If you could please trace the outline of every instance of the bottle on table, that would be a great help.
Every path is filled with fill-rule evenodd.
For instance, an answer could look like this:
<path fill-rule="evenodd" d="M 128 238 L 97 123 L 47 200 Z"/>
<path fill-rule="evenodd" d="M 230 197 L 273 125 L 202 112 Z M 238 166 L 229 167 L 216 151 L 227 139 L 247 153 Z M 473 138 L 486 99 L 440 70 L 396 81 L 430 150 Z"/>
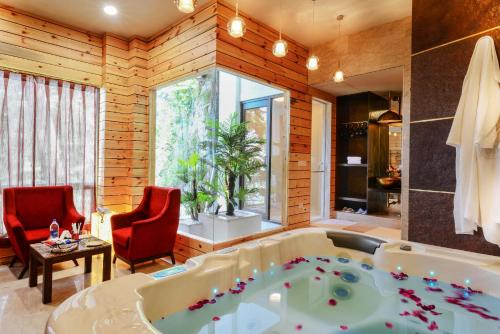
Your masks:
<path fill-rule="evenodd" d="M 55 239 L 59 238 L 59 225 L 56 220 L 57 219 L 53 219 L 51 224 L 50 225 L 49 229 L 50 233 L 50 239 Z"/>

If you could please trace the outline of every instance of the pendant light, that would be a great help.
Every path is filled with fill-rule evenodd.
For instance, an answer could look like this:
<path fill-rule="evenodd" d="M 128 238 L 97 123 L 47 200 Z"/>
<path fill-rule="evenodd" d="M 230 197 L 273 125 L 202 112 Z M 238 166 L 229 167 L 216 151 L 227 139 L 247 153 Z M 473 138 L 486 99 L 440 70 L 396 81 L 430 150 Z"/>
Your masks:
<path fill-rule="evenodd" d="M 391 92 L 389 92 L 389 109 L 385 112 L 380 115 L 377 120 L 378 123 L 387 124 L 396 123 L 400 123 L 402 122 L 402 118 L 400 114 L 400 101 L 398 96 L 393 96 L 391 100 Z M 398 105 L 397 109 L 398 113 L 395 112 L 393 107 L 393 103 Z"/>
<path fill-rule="evenodd" d="M 197 4 L 197 0 L 174 0 L 174 4 L 175 4 L 178 10 L 184 13 L 191 13 L 194 11 Z"/>
<path fill-rule="evenodd" d="M 282 39 L 282 33 L 281 35 L 282 27 L 282 15 L 281 0 L 280 2 L 280 21 L 279 34 L 279 38 L 278 40 L 274 42 L 272 50 L 274 56 L 281 58 L 281 57 L 285 57 L 288 51 L 288 46 L 286 41 Z"/>
<path fill-rule="evenodd" d="M 319 58 L 315 55 L 313 54 L 309 56 L 306 63 L 306 67 L 307 67 L 309 71 L 314 71 L 318 69 L 319 67 Z M 315 6 L 316 0 L 312 0 L 313 4 L 313 28 L 315 24 Z"/>
<path fill-rule="evenodd" d="M 344 80 L 344 74 L 342 70 L 341 71 L 340 60 L 340 55 L 339 53 L 338 68 L 333 77 L 334 82 L 339 83 L 343 82 Z M 344 16 L 345 15 L 339 15 L 337 16 L 337 20 L 339 23 L 339 29 L 338 27 L 339 34 L 338 32 L 339 37 L 339 41 L 340 41 L 341 33 L 341 21 L 343 20 Z"/>
<path fill-rule="evenodd" d="M 246 29 L 246 25 L 244 19 L 239 16 L 239 1 L 237 0 L 236 3 L 236 15 L 228 21 L 227 28 L 228 32 L 231 36 L 235 38 L 239 38 L 243 36 L 245 33 Z"/>

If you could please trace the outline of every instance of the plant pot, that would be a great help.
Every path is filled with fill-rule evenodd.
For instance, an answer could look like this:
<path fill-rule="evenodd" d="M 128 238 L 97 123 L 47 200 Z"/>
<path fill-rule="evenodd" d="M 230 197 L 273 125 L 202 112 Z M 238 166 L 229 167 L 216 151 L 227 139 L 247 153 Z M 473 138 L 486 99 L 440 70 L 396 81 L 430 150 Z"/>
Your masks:
<path fill-rule="evenodd" d="M 203 224 L 204 228 L 206 238 L 213 238 L 214 241 L 228 240 L 243 236 L 251 235 L 260 232 L 262 219 L 260 214 L 242 210 L 235 210 L 234 216 L 228 216 L 223 213 L 218 215 L 203 213 L 199 213 L 199 222 Z"/>

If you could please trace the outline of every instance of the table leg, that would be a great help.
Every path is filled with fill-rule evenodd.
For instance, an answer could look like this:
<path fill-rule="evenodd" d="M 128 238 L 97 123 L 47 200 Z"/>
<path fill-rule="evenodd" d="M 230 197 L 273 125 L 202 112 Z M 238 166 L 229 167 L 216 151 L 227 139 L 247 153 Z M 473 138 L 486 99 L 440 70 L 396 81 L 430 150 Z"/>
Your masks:
<path fill-rule="evenodd" d="M 29 262 L 29 287 L 36 287 L 37 285 L 37 274 L 38 262 L 35 256 L 30 251 Z"/>
<path fill-rule="evenodd" d="M 92 256 L 86 256 L 85 259 L 85 268 L 84 272 L 86 273 L 90 273 L 92 269 Z"/>
<path fill-rule="evenodd" d="M 106 281 L 110 279 L 111 269 L 111 247 L 108 248 L 104 250 L 103 267 L 103 281 Z"/>
<path fill-rule="evenodd" d="M 42 301 L 45 305 L 46 304 L 51 302 L 52 292 L 52 263 L 48 263 L 46 260 L 43 264 L 43 278 L 42 297 Z"/>

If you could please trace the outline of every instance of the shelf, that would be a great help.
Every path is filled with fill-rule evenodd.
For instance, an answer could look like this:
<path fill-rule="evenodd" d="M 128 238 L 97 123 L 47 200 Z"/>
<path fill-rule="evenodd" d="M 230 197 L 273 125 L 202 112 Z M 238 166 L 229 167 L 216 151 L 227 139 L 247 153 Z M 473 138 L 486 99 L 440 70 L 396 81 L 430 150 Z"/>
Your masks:
<path fill-rule="evenodd" d="M 365 167 L 366 169 L 367 165 L 368 164 L 352 164 L 344 163 L 341 163 L 337 164 L 337 166 L 348 167 Z"/>
<path fill-rule="evenodd" d="M 340 196 L 336 198 L 339 200 L 347 201 L 358 202 L 367 202 L 367 199 L 365 198 L 350 197 L 346 197 Z"/>

